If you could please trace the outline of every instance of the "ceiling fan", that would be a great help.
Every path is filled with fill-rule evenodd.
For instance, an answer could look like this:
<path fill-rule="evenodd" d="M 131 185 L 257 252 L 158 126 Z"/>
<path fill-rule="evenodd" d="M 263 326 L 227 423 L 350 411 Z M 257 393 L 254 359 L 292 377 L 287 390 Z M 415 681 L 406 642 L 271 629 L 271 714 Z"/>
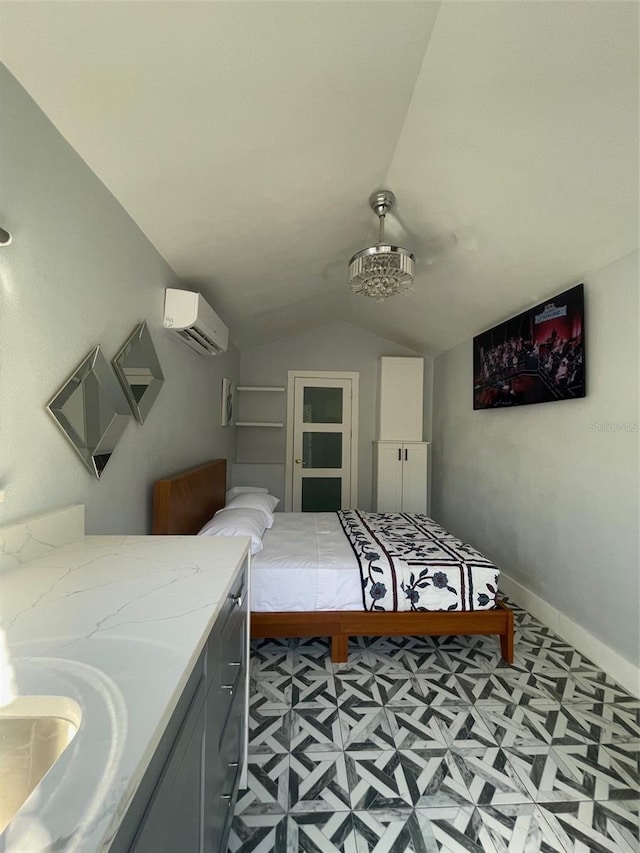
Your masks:
<path fill-rule="evenodd" d="M 395 204 L 395 196 L 391 190 L 381 189 L 372 193 L 368 203 L 379 219 L 379 230 L 377 242 L 353 254 L 348 262 L 348 283 L 353 293 L 370 297 L 379 302 L 399 293 L 411 293 L 417 262 L 418 268 L 432 265 L 440 257 L 452 251 L 458 245 L 458 236 L 451 230 L 420 241 L 410 234 L 404 223 L 393 209 Z M 323 271 L 323 278 L 334 278 L 336 269 L 347 265 L 347 257 L 330 264 Z M 414 253 L 400 244 L 405 241 L 411 244 L 421 243 L 416 259 Z M 384 237 L 388 217 L 390 221 L 392 237 Z"/>

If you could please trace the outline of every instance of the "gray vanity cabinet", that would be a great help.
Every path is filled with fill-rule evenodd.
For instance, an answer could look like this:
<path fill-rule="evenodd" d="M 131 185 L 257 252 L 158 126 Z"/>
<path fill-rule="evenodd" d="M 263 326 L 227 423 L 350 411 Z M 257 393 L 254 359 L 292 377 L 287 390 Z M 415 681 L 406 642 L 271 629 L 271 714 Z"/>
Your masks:
<path fill-rule="evenodd" d="M 179 851 L 183 853 L 202 853 L 202 817 L 203 810 L 202 785 L 205 732 L 205 682 L 202 678 L 188 711 L 134 840 L 130 853 L 147 853 L 151 851 Z"/>
<path fill-rule="evenodd" d="M 248 659 L 247 629 L 248 611 L 248 593 L 245 574 L 241 574 L 234 585 L 228 600 L 218 618 L 207 647 L 207 671 L 211 685 L 207 697 L 207 734 L 205 746 L 205 790 L 204 853 L 215 853 L 226 848 L 233 808 L 237 793 L 242 760 L 245 749 L 245 712 Z"/>
<path fill-rule="evenodd" d="M 110 853 L 219 853 L 225 851 L 245 752 L 248 654 L 248 632 L 247 560 L 233 582 L 229 595 L 220 608 L 210 635 L 130 807 L 110 848 Z"/>

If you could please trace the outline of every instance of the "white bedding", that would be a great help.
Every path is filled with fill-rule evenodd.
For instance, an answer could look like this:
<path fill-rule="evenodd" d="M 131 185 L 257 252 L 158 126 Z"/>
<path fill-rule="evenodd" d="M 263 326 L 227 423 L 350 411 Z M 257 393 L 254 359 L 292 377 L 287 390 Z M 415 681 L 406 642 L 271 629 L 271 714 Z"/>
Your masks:
<path fill-rule="evenodd" d="M 251 611 L 256 612 L 273 612 L 363 610 L 362 577 L 358 560 L 336 512 L 319 513 L 275 513 L 273 527 L 263 534 L 263 550 L 251 558 Z M 408 539 L 428 552 L 417 561 L 411 558 L 413 543 L 407 556 L 409 572 L 415 571 L 413 564 L 420 566 L 430 564 L 428 572 L 436 572 L 430 583 L 417 585 L 427 586 L 425 604 L 427 609 L 446 611 L 453 610 L 463 611 L 489 609 L 494 606 L 498 572 L 495 566 L 470 546 L 460 542 L 428 518 L 427 523 L 421 522 L 432 538 L 423 541 L 412 535 Z M 439 575 L 447 584 L 435 582 Z"/>
<path fill-rule="evenodd" d="M 251 583 L 251 611 L 258 612 L 335 610 L 363 610 L 361 578 L 358 562 L 335 513 L 275 513 L 273 527 L 265 532 L 263 538 L 263 550 L 252 558 Z"/>

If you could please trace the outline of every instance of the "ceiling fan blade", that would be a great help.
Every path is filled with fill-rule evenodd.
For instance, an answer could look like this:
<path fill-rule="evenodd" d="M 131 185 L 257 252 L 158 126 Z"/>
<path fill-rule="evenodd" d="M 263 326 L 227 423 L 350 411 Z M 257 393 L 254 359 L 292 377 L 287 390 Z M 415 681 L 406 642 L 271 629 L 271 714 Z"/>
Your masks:
<path fill-rule="evenodd" d="M 459 241 L 458 237 L 454 231 L 446 231 L 432 236 L 427 236 L 424 240 L 420 241 L 414 253 L 420 262 L 430 265 L 440 258 L 451 254 L 459 245 Z"/>
<path fill-rule="evenodd" d="M 348 267 L 350 256 L 346 256 L 343 258 L 339 258 L 323 266 L 320 272 L 322 279 L 326 281 L 334 281 L 340 278 L 347 279 Z"/>

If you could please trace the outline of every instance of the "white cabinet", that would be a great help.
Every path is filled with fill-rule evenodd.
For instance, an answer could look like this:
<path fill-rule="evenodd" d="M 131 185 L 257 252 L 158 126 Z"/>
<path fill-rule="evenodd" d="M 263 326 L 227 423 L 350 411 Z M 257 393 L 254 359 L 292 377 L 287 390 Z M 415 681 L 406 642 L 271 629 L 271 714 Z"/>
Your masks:
<path fill-rule="evenodd" d="M 379 410 L 378 437 L 379 441 L 421 442 L 423 438 L 423 374 L 424 360 L 418 357 L 381 357 L 379 368 Z"/>
<path fill-rule="evenodd" d="M 404 512 L 427 513 L 427 443 L 423 442 L 423 377 L 424 359 L 417 357 L 384 357 L 380 357 L 379 378 L 378 440 L 374 442 L 373 486 L 373 507 L 376 512 Z"/>
<path fill-rule="evenodd" d="M 374 495 L 374 512 L 405 512 L 426 513 L 427 501 L 427 442 L 378 441 L 374 443 L 373 489 Z"/>

